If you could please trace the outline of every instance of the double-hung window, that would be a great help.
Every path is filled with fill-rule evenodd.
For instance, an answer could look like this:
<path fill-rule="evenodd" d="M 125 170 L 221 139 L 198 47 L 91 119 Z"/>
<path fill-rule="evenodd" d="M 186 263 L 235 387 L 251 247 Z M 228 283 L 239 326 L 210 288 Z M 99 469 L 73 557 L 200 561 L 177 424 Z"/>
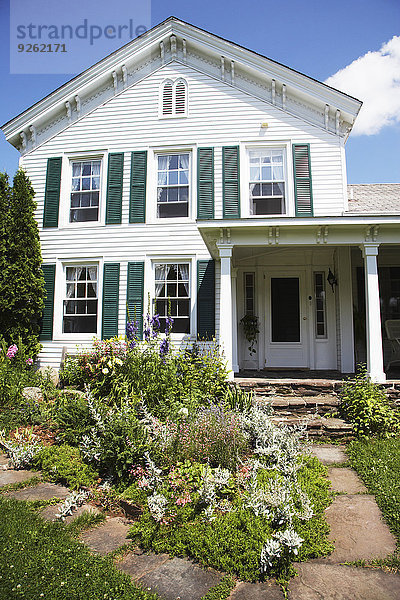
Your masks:
<path fill-rule="evenodd" d="M 65 268 L 66 278 L 66 283 L 65 294 L 63 302 L 63 333 L 97 333 L 98 311 L 98 265 L 83 266 L 68 266 Z"/>
<path fill-rule="evenodd" d="M 76 160 L 72 161 L 72 181 L 70 199 L 69 223 L 79 222 L 98 221 L 99 217 L 100 184 L 101 178 L 101 160 Z"/>
<path fill-rule="evenodd" d="M 189 168 L 190 158 L 189 153 L 175 153 L 173 154 L 161 154 L 157 156 L 158 181 L 157 186 L 157 218 L 189 217 Z"/>
<path fill-rule="evenodd" d="M 190 267 L 188 263 L 163 263 L 161 264 L 155 264 L 155 310 L 160 316 L 161 332 L 165 331 L 166 320 L 167 316 L 171 316 L 174 320 L 173 329 L 173 333 L 190 333 Z"/>
<path fill-rule="evenodd" d="M 285 158 L 284 149 L 276 148 L 264 148 L 266 149 L 249 150 L 249 154 L 250 174 L 249 178 L 250 184 L 250 214 L 255 215 L 273 215 L 286 213 L 285 196 L 285 182 L 286 178 L 285 169 Z"/>

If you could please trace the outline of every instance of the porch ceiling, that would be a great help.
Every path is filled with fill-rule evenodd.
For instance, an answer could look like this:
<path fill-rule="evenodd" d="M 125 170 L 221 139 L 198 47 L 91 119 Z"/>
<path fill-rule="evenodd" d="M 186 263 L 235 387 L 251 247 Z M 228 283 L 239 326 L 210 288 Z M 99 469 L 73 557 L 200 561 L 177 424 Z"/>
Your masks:
<path fill-rule="evenodd" d="M 400 217 L 389 216 L 373 218 L 372 217 L 342 217 L 304 218 L 304 219 L 285 217 L 269 219 L 241 219 L 237 221 L 218 220 L 197 222 L 198 228 L 209 251 L 213 258 L 219 258 L 218 244 L 230 244 L 235 247 L 247 247 L 308 246 L 315 247 L 338 246 L 360 246 L 364 244 L 400 244 L 400 237 L 399 233 Z"/>

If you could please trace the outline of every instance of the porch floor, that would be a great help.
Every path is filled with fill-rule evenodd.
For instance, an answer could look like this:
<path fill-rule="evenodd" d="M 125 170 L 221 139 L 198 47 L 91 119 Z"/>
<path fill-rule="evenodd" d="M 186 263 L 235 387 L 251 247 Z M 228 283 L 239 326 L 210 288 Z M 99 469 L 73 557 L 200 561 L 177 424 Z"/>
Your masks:
<path fill-rule="evenodd" d="M 235 381 L 238 383 L 249 379 L 257 381 L 270 382 L 294 383 L 297 381 L 305 381 L 309 382 L 314 381 L 317 383 L 323 382 L 339 381 L 354 376 L 354 373 L 344 373 L 334 370 L 302 370 L 297 370 L 243 370 L 235 375 Z M 393 366 L 387 372 L 387 379 L 386 384 L 400 384 L 400 366 Z"/>

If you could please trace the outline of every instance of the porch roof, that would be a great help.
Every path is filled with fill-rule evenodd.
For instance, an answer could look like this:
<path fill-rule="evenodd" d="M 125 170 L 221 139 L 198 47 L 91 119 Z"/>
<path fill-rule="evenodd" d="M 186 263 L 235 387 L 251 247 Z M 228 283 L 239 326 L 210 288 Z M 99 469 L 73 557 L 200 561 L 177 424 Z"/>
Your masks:
<path fill-rule="evenodd" d="M 205 221 L 196 221 L 199 231 L 211 255 L 215 258 L 219 258 L 218 244 L 230 244 L 234 246 L 319 246 L 360 246 L 366 244 L 385 244 L 396 245 L 400 244 L 399 228 L 400 222 L 400 216 L 386 215 L 373 216 L 367 215 L 300 218 L 296 217 L 274 217 L 265 218 L 253 217 L 235 220 L 220 219 Z"/>

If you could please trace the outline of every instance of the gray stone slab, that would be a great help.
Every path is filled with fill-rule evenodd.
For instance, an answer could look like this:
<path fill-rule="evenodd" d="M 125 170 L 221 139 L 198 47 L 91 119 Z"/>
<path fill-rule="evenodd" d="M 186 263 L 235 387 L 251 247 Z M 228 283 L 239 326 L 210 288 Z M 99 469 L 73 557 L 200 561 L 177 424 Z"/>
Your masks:
<path fill-rule="evenodd" d="M 400 579 L 398 575 L 385 573 L 378 570 L 355 568 L 336 565 L 323 565 L 312 562 L 296 564 L 298 576 L 290 581 L 288 594 L 289 600 L 398 600 L 400 596 Z"/>
<path fill-rule="evenodd" d="M 83 513 L 88 512 L 94 514 L 98 514 L 101 512 L 98 508 L 88 504 L 83 504 L 82 506 L 78 507 L 78 509 L 72 513 L 72 515 L 67 516 L 63 522 L 66 524 L 70 523 Z M 59 503 L 54 505 L 50 505 L 43 508 L 40 513 L 43 519 L 50 521 L 56 521 L 60 520 L 55 515 L 59 513 L 59 511 L 63 503 Z"/>
<path fill-rule="evenodd" d="M 367 493 L 367 490 L 355 471 L 349 468 L 344 468 L 330 467 L 328 470 L 328 477 L 331 482 L 333 491 L 338 492 L 343 492 L 347 494 Z"/>
<path fill-rule="evenodd" d="M 173 558 L 149 573 L 142 576 L 138 580 L 145 588 L 149 588 L 166 600 L 174 600 L 178 598 L 181 600 L 200 600 L 207 592 L 212 587 L 218 584 L 221 580 L 223 575 L 212 569 L 203 569 L 187 560 L 177 558 Z"/>
<path fill-rule="evenodd" d="M 348 460 L 346 455 L 344 451 L 345 446 L 339 446 L 328 444 L 319 445 L 317 444 L 312 446 L 311 452 L 315 456 L 325 465 L 330 465 L 335 463 L 340 464 L 344 463 Z"/>
<path fill-rule="evenodd" d="M 264 583 L 259 583 L 253 584 L 240 582 L 232 592 L 228 600 L 284 600 L 284 595 L 279 585 L 274 581 L 269 581 Z"/>
<path fill-rule="evenodd" d="M 93 551 L 103 555 L 110 553 L 126 543 L 130 543 L 132 541 L 126 537 L 132 524 L 121 518 L 115 517 L 113 518 L 109 518 L 105 523 L 94 529 L 83 533 L 80 537 L 81 541 L 83 542 Z"/>
<path fill-rule="evenodd" d="M 6 495 L 17 499 L 26 501 L 33 500 L 48 500 L 55 498 L 65 499 L 70 492 L 66 487 L 45 482 L 32 487 L 28 487 L 21 490 L 10 492 Z"/>
<path fill-rule="evenodd" d="M 373 496 L 363 495 L 347 495 L 336 497 L 331 505 L 325 511 L 326 517 L 331 529 L 329 539 L 335 543 L 335 551 L 325 559 L 321 559 L 323 562 L 332 563 L 348 562 L 363 559 L 382 558 L 395 551 L 396 545 L 395 539 L 384 522 L 380 511 Z"/>
<path fill-rule="evenodd" d="M 24 470 L 4 470 L 6 471 L 0 470 L 0 488 L 11 484 L 24 482 L 40 475 L 36 472 Z"/>
<path fill-rule="evenodd" d="M 115 564 L 121 570 L 129 575 L 136 580 L 153 571 L 162 565 L 170 559 L 169 554 L 153 554 L 155 553 L 146 554 L 137 549 L 135 551 L 127 555 L 120 561 Z"/>

